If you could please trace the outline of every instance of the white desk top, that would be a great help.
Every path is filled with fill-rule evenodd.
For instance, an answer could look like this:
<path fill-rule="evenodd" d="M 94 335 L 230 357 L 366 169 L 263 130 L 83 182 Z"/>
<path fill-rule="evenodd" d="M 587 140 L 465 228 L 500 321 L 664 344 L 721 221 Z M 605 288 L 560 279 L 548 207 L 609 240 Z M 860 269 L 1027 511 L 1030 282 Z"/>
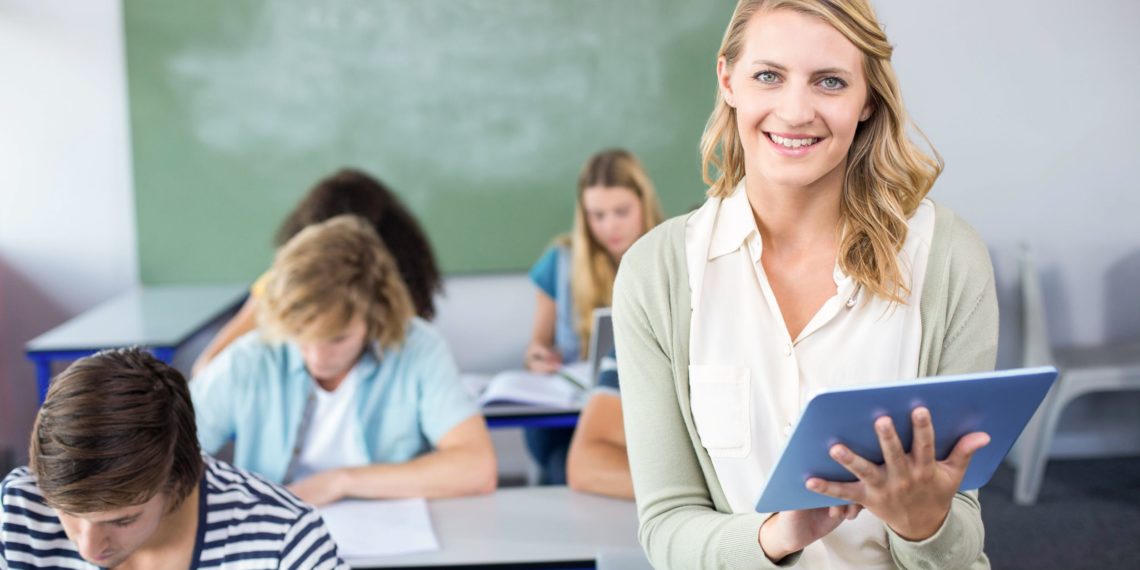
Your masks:
<path fill-rule="evenodd" d="M 25 349 L 30 352 L 81 350 L 94 350 L 134 345 L 168 347 L 176 346 L 220 315 L 237 304 L 248 290 L 248 285 L 242 284 L 178 285 L 141 286 L 91 309 L 28 342 Z"/>
<path fill-rule="evenodd" d="M 638 549 L 636 508 L 633 502 L 574 492 L 563 486 L 504 488 L 491 495 L 428 501 L 431 519 L 441 546 L 440 551 L 374 559 L 349 560 L 353 568 L 423 567 L 457 565 L 537 563 L 542 562 L 593 561 L 601 551 L 628 551 Z"/>

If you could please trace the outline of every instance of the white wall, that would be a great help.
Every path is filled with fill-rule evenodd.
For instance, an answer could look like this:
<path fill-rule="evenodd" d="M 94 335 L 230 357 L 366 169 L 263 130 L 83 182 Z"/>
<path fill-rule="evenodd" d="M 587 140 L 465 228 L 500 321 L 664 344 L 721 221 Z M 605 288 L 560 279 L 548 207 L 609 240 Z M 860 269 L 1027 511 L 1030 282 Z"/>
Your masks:
<path fill-rule="evenodd" d="M 14 449 L 19 459 L 25 456 L 28 435 L 37 405 L 33 366 L 24 358 L 23 343 L 70 317 L 130 287 L 137 279 L 134 208 L 131 187 L 125 75 L 120 0 L 0 0 L 0 448 Z"/>
<path fill-rule="evenodd" d="M 1132 292 L 1116 288 L 1122 281 L 1140 285 L 1140 186 L 1135 177 L 1135 162 L 1140 153 L 1140 108 L 1140 45 L 1136 33 L 1140 3 L 1124 0 L 1091 0 L 1079 3 L 1031 0 L 929 2 L 875 0 L 888 34 L 896 48 L 894 61 L 911 114 L 945 158 L 947 167 L 933 194 L 971 222 L 994 251 L 1002 282 L 1012 287 L 1016 280 L 1010 260 L 1019 241 L 1034 245 L 1046 277 L 1046 295 L 1053 303 L 1051 316 L 1054 342 L 1063 345 L 1140 335 L 1140 303 Z"/>

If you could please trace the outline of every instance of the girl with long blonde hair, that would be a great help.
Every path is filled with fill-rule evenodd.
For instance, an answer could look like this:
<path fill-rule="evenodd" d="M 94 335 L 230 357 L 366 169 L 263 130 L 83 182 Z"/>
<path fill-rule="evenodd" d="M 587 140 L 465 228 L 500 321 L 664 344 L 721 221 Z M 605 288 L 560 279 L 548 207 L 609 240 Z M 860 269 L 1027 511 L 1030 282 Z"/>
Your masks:
<path fill-rule="evenodd" d="M 621 148 L 598 152 L 587 160 L 578 177 L 576 204 L 572 232 L 567 236 L 559 236 L 531 269 L 530 276 L 537 288 L 535 317 L 532 339 L 524 355 L 526 367 L 535 372 L 547 373 L 557 371 L 562 365 L 584 358 L 591 334 L 593 309 L 610 306 L 614 278 L 623 255 L 634 242 L 660 222 L 663 216 L 653 184 L 641 164 L 632 153 Z M 551 484 L 565 483 L 565 459 L 573 429 L 532 429 L 527 431 L 527 443 L 541 469 L 541 482 Z"/>
<path fill-rule="evenodd" d="M 940 156 L 922 151 L 906 134 L 910 125 L 890 60 L 893 51 L 868 0 L 739 0 L 715 60 L 718 93 L 700 145 L 703 173 L 710 187 L 705 204 L 691 214 L 665 222 L 626 253 L 614 290 L 614 317 L 630 465 L 638 501 L 641 540 L 655 568 L 772 567 L 795 564 L 805 568 L 987 568 L 977 493 L 956 492 L 973 453 L 989 442 L 984 432 L 965 435 L 945 461 L 934 458 L 932 420 L 927 408 L 917 407 L 911 417 L 915 440 L 907 453 L 889 417 L 874 421 L 887 464 L 875 465 L 840 444 L 830 448 L 831 456 L 857 478 L 854 484 L 808 479 L 809 490 L 850 501 L 850 506 L 775 513 L 755 513 L 754 504 L 808 398 L 816 391 L 867 383 L 992 369 L 996 357 L 997 309 L 992 270 L 984 242 L 952 212 L 926 198 L 942 168 Z"/>

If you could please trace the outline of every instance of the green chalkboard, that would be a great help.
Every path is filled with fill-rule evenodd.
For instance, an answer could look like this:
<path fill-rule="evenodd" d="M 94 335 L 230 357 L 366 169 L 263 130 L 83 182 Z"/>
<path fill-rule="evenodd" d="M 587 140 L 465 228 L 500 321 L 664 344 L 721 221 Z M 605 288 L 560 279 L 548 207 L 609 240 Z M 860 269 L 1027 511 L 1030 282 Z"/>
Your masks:
<path fill-rule="evenodd" d="M 668 216 L 680 213 L 703 199 L 697 145 L 715 93 L 714 55 L 734 2 L 681 0 L 346 0 L 315 2 L 296 0 L 125 0 L 124 12 L 140 270 L 144 283 L 251 280 L 272 261 L 271 237 L 280 219 L 317 179 L 344 165 L 363 168 L 390 184 L 425 224 L 446 273 L 517 270 L 531 265 L 554 234 L 569 229 L 578 169 L 589 153 L 619 145 L 638 153 L 659 189 Z"/>

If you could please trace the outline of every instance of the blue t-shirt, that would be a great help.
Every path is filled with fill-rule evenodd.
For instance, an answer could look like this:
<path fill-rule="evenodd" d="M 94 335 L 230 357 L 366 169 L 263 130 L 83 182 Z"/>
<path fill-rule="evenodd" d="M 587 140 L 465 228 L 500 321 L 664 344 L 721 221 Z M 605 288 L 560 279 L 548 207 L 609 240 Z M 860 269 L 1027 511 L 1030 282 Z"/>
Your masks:
<path fill-rule="evenodd" d="M 532 281 L 540 290 L 554 301 L 556 309 L 555 333 L 554 337 L 555 345 L 565 364 L 580 360 L 582 342 L 576 328 L 577 318 L 570 289 L 571 267 L 569 247 L 557 245 L 548 248 L 530 270 L 529 275 Z"/>
<path fill-rule="evenodd" d="M 266 343 L 256 330 L 234 342 L 189 383 L 196 413 L 199 441 L 206 452 L 215 453 L 228 441 L 234 439 L 234 465 L 258 473 L 277 484 L 283 481 L 293 453 L 309 393 L 315 388 L 297 346 L 290 342 Z M 443 337 L 428 322 L 413 317 L 403 343 L 395 348 L 366 350 L 352 371 L 360 379 L 355 396 L 359 433 L 350 434 L 366 452 L 371 463 L 404 463 L 434 448 L 449 430 L 480 411 L 460 381 L 457 367 Z"/>
<path fill-rule="evenodd" d="M 548 296 L 552 299 L 557 299 L 557 287 L 558 273 L 557 269 L 558 263 L 559 251 L 559 247 L 552 247 L 547 249 L 530 270 L 529 275 L 533 283 Z"/>

